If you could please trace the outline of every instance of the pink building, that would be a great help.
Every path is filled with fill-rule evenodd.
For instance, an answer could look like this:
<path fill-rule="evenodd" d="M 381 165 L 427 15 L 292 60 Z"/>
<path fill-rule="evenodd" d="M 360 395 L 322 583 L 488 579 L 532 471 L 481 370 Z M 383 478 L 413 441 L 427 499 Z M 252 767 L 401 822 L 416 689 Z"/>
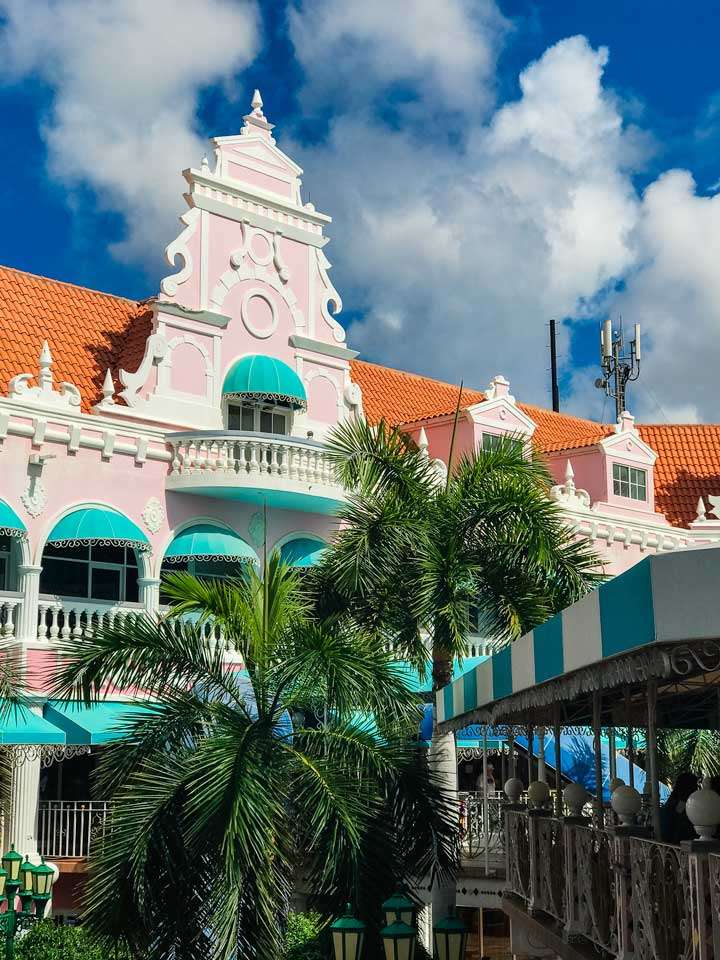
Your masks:
<path fill-rule="evenodd" d="M 324 231 L 331 218 L 301 200 L 301 169 L 279 149 L 257 93 L 239 134 L 214 139 L 211 159 L 184 172 L 188 209 L 166 253 L 172 269 L 155 298 L 139 303 L 0 267 L 0 626 L 5 644 L 25 662 L 34 696 L 35 722 L 2 731 L 2 741 L 16 755 L 12 814 L 6 826 L 6 842 L 35 856 L 39 851 L 62 864 L 54 907 L 71 910 L 93 831 L 106 810 L 102 801 L 89 802 L 88 777 L 95 748 L 101 748 L 124 701 L 120 692 L 95 711 L 74 711 L 46 696 L 58 638 L 85 633 L 101 621 L 159 609 L 160 574 L 167 563 L 214 575 L 234 570 L 238 562 L 277 548 L 293 564 L 312 564 L 335 530 L 335 513 L 344 496 L 323 454 L 323 440 L 335 423 L 354 416 L 403 424 L 432 457 L 446 464 L 458 387 L 357 360 L 337 319 L 343 304 L 330 279 Z M 517 402 L 503 376 L 494 376 L 486 390 L 463 391 L 457 452 L 490 445 L 503 433 L 523 437 L 546 453 L 557 484 L 552 491 L 576 531 L 594 541 L 611 573 L 621 572 L 645 555 L 720 540 L 712 493 L 720 494 L 720 426 L 642 426 L 627 413 L 614 428 Z M 473 638 L 471 653 L 483 652 L 482 638 Z"/>

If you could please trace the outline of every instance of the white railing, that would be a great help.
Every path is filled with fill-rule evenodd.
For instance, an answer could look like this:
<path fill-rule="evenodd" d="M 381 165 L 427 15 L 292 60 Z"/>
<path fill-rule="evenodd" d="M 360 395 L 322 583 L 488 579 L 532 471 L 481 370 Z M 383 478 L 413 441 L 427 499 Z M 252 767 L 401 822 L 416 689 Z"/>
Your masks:
<path fill-rule="evenodd" d="M 16 636 L 23 595 L 17 592 L 4 591 L 0 596 L 0 641 L 5 641 L 13 639 Z"/>
<path fill-rule="evenodd" d="M 273 435 L 241 432 L 213 433 L 201 434 L 175 434 L 168 438 L 172 451 L 170 479 L 217 482 L 251 480 L 261 478 L 273 478 L 317 484 L 328 487 L 339 487 L 333 468 L 321 444 L 316 441 L 296 439 Z"/>
<path fill-rule="evenodd" d="M 39 806 L 38 829 L 38 844 L 40 853 L 47 858 L 86 858 L 94 845 L 101 841 L 109 822 L 110 805 L 108 801 L 42 801 Z"/>
<path fill-rule="evenodd" d="M 87 638 L 101 626 L 110 627 L 130 622 L 145 611 L 143 605 L 136 603 L 118 603 L 42 595 L 38 602 L 38 625 L 37 636 L 38 640 L 51 642 L 58 639 Z"/>
<path fill-rule="evenodd" d="M 504 832 L 503 809 L 507 802 L 502 794 L 496 792 L 485 798 L 481 792 L 462 792 L 458 793 L 460 816 L 460 829 L 463 855 L 469 859 L 487 859 L 494 868 L 500 862 L 504 862 L 504 849 L 505 837 Z"/>

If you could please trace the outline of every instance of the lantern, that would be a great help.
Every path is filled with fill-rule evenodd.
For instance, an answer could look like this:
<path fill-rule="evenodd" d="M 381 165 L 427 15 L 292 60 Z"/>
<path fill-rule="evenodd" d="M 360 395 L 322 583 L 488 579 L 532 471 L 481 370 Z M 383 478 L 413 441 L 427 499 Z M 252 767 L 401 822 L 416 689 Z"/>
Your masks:
<path fill-rule="evenodd" d="M 468 937 L 468 930 L 460 919 L 451 915 L 441 920 L 433 927 L 434 953 L 435 960 L 464 960 Z"/>
<path fill-rule="evenodd" d="M 414 960 L 416 945 L 416 933 L 414 928 L 401 920 L 396 920 L 381 930 L 380 934 L 383 941 L 385 960 Z"/>
<path fill-rule="evenodd" d="M 21 891 L 23 892 L 33 890 L 33 876 L 35 869 L 34 865 L 30 863 L 28 855 L 26 855 L 25 860 L 22 864 L 20 870 L 20 877 Z"/>
<path fill-rule="evenodd" d="M 363 922 L 353 917 L 351 906 L 348 902 L 344 916 L 334 921 L 330 926 L 332 936 L 334 956 L 335 960 L 359 960 L 363 949 L 365 934 L 365 926 Z"/>
<path fill-rule="evenodd" d="M 5 889 L 7 878 L 7 870 L 0 868 L 0 902 L 5 899 Z"/>
<path fill-rule="evenodd" d="M 20 868 L 23 862 L 22 856 L 16 852 L 13 843 L 11 849 L 2 856 L 2 868 L 7 872 L 7 883 L 15 884 L 19 883 L 19 878 Z"/>
<path fill-rule="evenodd" d="M 381 908 L 385 915 L 385 922 L 389 927 L 395 920 L 400 920 L 413 927 L 415 916 L 415 904 L 406 896 L 401 892 L 396 892 L 390 898 L 383 902 Z"/>
<path fill-rule="evenodd" d="M 41 899 L 46 899 L 50 897 L 54 874 L 52 867 L 48 866 L 43 857 L 41 864 L 33 867 L 32 890 L 34 897 Z"/>

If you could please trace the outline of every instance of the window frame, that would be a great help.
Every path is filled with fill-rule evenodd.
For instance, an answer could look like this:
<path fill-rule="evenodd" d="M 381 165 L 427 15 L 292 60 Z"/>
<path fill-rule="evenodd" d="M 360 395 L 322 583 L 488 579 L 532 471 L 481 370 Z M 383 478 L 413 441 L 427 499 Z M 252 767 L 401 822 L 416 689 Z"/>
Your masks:
<path fill-rule="evenodd" d="M 87 544 L 83 547 L 87 550 L 86 558 L 61 556 L 62 550 L 47 556 L 43 555 L 43 560 L 60 560 L 65 563 L 86 565 L 86 591 L 85 596 L 72 598 L 90 602 L 113 604 L 138 602 L 127 599 L 128 571 L 133 570 L 137 572 L 137 581 L 141 577 L 140 566 L 136 552 L 132 547 L 123 546 L 125 561 L 121 563 L 113 561 L 94 559 L 92 552 L 96 547 L 92 544 Z M 94 569 L 120 571 L 119 591 L 120 595 L 116 600 L 109 600 L 105 598 L 97 598 L 92 596 L 92 575 Z M 133 553 L 135 564 L 128 564 L 128 551 Z M 138 598 L 140 593 L 138 584 Z"/>
<path fill-rule="evenodd" d="M 628 499 L 640 503 L 648 503 L 648 470 L 615 461 L 612 464 L 612 483 L 613 495 L 623 499 Z M 638 494 L 642 491 L 642 495 Z"/>
<path fill-rule="evenodd" d="M 285 433 L 278 434 L 271 431 L 272 436 L 290 436 L 293 422 L 293 408 L 285 405 L 262 402 L 254 402 L 249 400 L 225 399 L 223 403 L 223 421 L 226 429 L 230 431 L 229 421 L 231 408 L 237 408 L 240 412 L 241 423 L 243 407 L 250 407 L 253 411 L 253 427 L 251 431 L 240 430 L 239 432 L 268 433 L 260 429 L 261 413 L 269 413 L 273 416 L 282 416 L 285 423 Z"/>

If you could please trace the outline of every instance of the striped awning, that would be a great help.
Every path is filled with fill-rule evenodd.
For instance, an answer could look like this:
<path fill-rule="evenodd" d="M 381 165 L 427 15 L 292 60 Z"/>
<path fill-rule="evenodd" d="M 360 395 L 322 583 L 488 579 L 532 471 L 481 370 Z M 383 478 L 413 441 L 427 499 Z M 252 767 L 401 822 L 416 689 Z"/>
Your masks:
<path fill-rule="evenodd" d="M 485 708 L 489 709 L 503 699 L 590 666 L 657 643 L 682 642 L 714 639 L 720 637 L 720 605 L 718 601 L 718 585 L 720 581 L 720 548 L 712 547 L 656 555 L 644 559 L 624 573 L 611 580 L 464 674 L 436 694 L 437 722 L 457 725 L 464 715 Z"/>

